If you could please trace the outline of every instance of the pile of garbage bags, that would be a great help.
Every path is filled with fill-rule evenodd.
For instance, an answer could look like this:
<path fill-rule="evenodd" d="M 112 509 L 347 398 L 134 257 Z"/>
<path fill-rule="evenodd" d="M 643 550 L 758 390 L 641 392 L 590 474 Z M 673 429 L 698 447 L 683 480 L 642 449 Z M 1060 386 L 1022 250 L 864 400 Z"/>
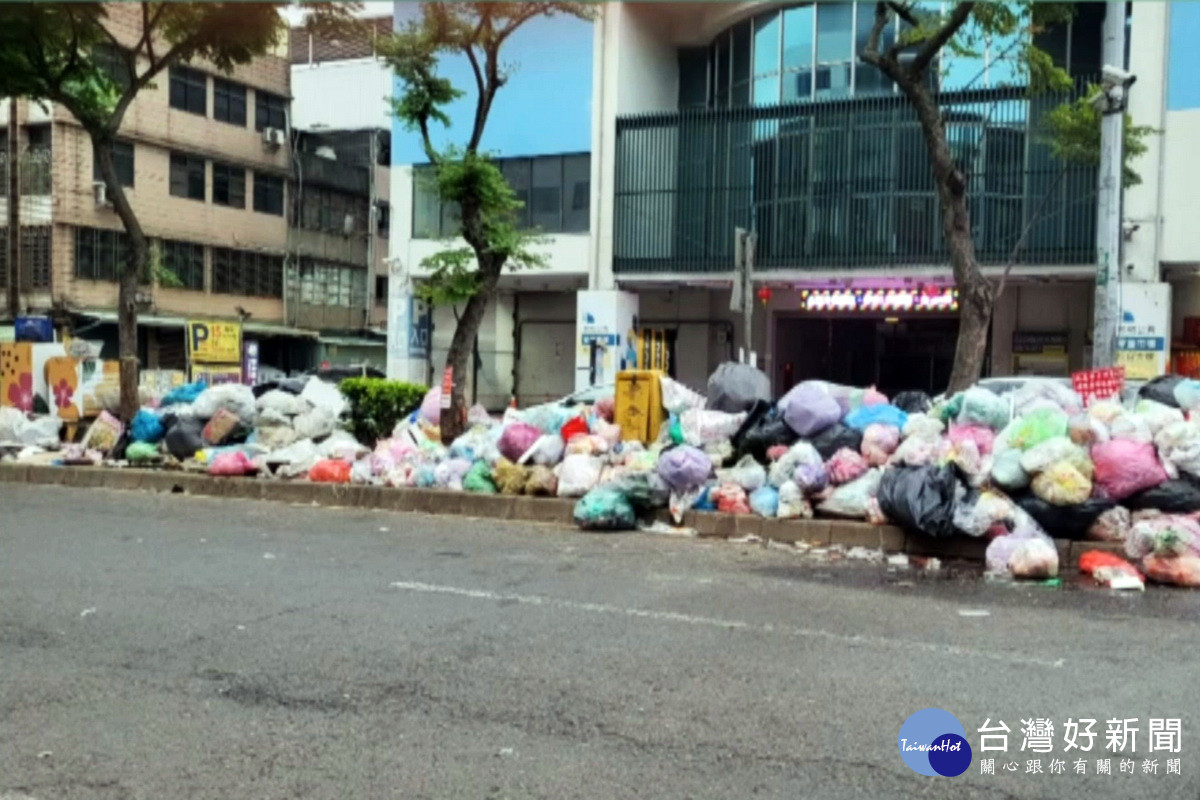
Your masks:
<path fill-rule="evenodd" d="M 143 408 L 127 427 L 106 412 L 93 422 L 80 444 L 64 447 L 64 463 L 179 461 L 204 468 L 211 474 L 572 498 L 576 525 L 586 530 L 627 530 L 657 509 L 667 508 L 677 522 L 691 509 L 783 519 L 825 516 L 892 524 L 931 537 L 966 536 L 988 540 L 986 561 L 993 572 L 1028 578 L 1053 577 L 1060 571 L 1054 538 L 1119 542 L 1149 579 L 1200 587 L 1200 382 L 1167 375 L 1143 386 L 1133 400 L 1083 398 L 1056 381 L 1035 381 L 1001 397 L 981 385 L 936 401 L 922 392 L 903 392 L 890 399 L 874 389 L 805 380 L 773 402 L 765 374 L 748 364 L 726 363 L 713 372 L 704 395 L 663 376 L 661 396 L 667 419 L 653 443 L 627 439 L 616 422 L 612 397 L 582 408 L 550 403 L 493 416 L 481 407 L 470 409 L 467 430 L 448 446 L 442 445 L 437 389 L 387 437 L 367 448 L 343 428 L 346 401 L 336 387 L 315 377 L 252 390 L 242 385 L 186 385 Z M 0 408 L 0 439 L 39 447 L 58 437 L 58 427 Z"/>

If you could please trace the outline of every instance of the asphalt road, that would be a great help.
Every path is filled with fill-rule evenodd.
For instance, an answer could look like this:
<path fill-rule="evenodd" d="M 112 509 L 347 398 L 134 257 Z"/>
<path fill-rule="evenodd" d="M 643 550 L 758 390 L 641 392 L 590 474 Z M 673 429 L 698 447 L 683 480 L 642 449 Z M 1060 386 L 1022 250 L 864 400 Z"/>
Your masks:
<path fill-rule="evenodd" d="M 793 552 L 648 534 L 598 535 L 545 526 L 234 501 L 0 484 L 0 798 L 555 798 L 1034 798 L 1200 798 L 1200 592 L 1158 589 L 1136 596 L 991 584 L 969 577 L 888 575 L 881 565 L 817 565 Z M 916 776 L 901 762 L 895 742 L 903 720 L 926 706 L 946 709 L 961 719 L 977 757 L 966 773 L 953 779 Z M 1119 754 L 1103 753 L 1105 719 L 1138 717 L 1134 775 L 1119 774 Z M 1080 776 L 1061 740 L 1062 723 L 1071 717 L 1097 717 L 1100 735 Z M 1043 756 L 1043 774 L 1024 774 L 1034 753 L 1021 751 L 1021 718 L 1052 719 L 1055 752 Z M 1182 718 L 1181 752 L 1149 754 L 1149 718 Z M 978 727 L 1001 719 L 1012 729 L 1008 754 L 978 753 Z M 1094 757 L 1113 756 L 1111 776 L 1095 775 Z M 980 754 L 997 757 L 995 776 L 980 774 Z M 1049 774 L 1052 757 L 1067 761 L 1067 774 Z M 1181 774 L 1166 774 L 1168 757 L 1180 759 Z M 1143 773 L 1148 758 L 1157 760 L 1157 774 Z"/>

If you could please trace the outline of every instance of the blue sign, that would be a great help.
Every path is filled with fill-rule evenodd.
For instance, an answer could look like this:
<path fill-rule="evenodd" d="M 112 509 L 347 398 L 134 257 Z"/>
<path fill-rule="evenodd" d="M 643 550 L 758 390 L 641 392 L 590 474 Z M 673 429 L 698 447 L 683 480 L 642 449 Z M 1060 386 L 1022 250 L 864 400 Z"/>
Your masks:
<path fill-rule="evenodd" d="M 1162 337 L 1122 337 L 1118 339 L 1117 349 L 1123 351 L 1131 351 L 1160 352 L 1165 350 L 1165 339 Z"/>
<path fill-rule="evenodd" d="M 409 328 L 407 352 L 409 358 L 418 359 L 428 358 L 431 334 L 431 317 L 429 305 L 411 294 L 408 299 L 409 305 Z"/>

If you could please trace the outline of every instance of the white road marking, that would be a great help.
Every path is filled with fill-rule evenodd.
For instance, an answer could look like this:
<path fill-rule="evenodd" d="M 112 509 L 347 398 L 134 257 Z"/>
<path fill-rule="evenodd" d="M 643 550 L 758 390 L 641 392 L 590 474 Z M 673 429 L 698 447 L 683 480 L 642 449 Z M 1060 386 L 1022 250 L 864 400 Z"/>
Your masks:
<path fill-rule="evenodd" d="M 993 652 L 960 646 L 868 635 L 838 633 L 824 630 L 755 623 L 656 610 L 650 610 L 532 595 L 524 595 L 406 581 L 397 581 L 390 584 L 392 588 L 419 593 L 438 594 L 495 602 L 502 601 L 528 605 L 638 618 L 733 630 L 744 630 L 762 633 L 775 633 L 804 638 L 822 639 L 851 646 L 867 645 L 882 648 L 899 648 L 931 653 L 989 660 L 1021 665 L 1058 669 L 1064 667 L 1065 659 L 1053 660 L 1002 652 Z"/>

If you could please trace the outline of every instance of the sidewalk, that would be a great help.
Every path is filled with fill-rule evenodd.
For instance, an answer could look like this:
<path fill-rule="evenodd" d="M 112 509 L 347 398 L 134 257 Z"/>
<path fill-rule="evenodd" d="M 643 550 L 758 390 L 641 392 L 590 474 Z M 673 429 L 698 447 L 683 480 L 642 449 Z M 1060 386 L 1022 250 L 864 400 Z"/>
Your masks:
<path fill-rule="evenodd" d="M 573 526 L 572 516 L 575 500 L 543 497 L 492 495 L 444 490 L 315 483 L 238 477 L 225 478 L 187 472 L 103 467 L 63 467 L 0 463 L 0 482 L 66 486 L 78 488 L 157 492 L 338 507 L 349 507 L 543 523 Z M 886 552 L 982 562 L 988 541 L 961 536 L 943 539 L 908 533 L 892 525 L 877 526 L 858 521 L 824 519 L 798 520 L 765 519 L 757 516 L 688 511 L 683 526 L 695 529 L 700 537 L 717 538 L 759 537 L 763 540 L 787 543 L 806 542 L 816 547 L 833 546 L 878 548 Z M 1084 550 L 1097 549 L 1124 552 L 1119 543 L 1056 541 L 1063 570 L 1073 567 Z M 656 519 L 670 523 L 668 512 L 661 509 Z"/>

